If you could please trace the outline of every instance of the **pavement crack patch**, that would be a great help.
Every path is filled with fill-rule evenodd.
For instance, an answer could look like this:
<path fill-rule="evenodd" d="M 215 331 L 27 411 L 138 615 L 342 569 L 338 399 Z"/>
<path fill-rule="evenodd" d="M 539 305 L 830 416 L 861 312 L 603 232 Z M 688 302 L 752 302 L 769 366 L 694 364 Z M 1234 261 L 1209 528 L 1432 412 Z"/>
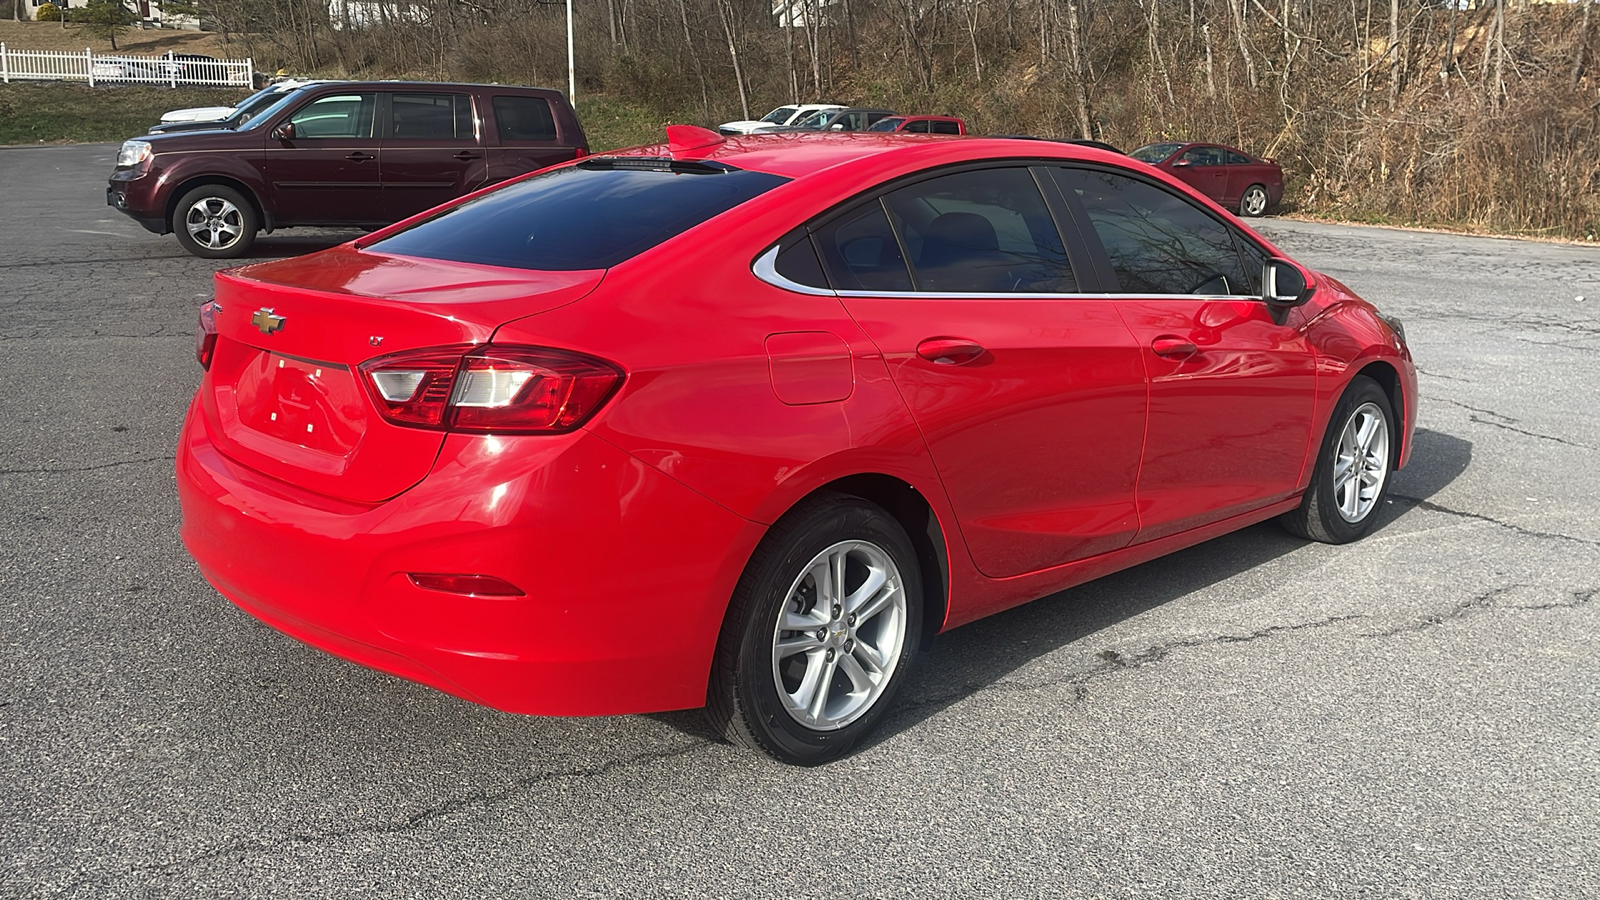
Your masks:
<path fill-rule="evenodd" d="M 170 462 L 175 460 L 175 454 L 162 455 L 114 462 L 89 466 L 73 467 L 45 467 L 26 469 L 0 469 L 0 475 L 70 473 L 94 471 L 131 465 L 136 465 L 154 462 L 165 461 Z"/>
<path fill-rule="evenodd" d="M 1511 523 L 1483 514 L 1449 508 L 1425 499 L 1390 492 L 1389 498 L 1410 503 L 1424 510 L 1441 513 L 1461 518 L 1486 522 L 1528 537 L 1569 542 L 1587 546 L 1600 547 L 1600 541 L 1592 540 L 1559 533 L 1540 531 Z"/>
<path fill-rule="evenodd" d="M 1456 604 L 1446 612 L 1429 615 L 1417 620 L 1383 630 L 1364 633 L 1360 636 L 1371 638 L 1382 638 L 1423 631 L 1442 626 L 1448 622 L 1462 619 L 1474 611 L 1490 609 L 1494 607 L 1494 600 L 1521 585 L 1511 585 L 1493 589 L 1469 598 Z"/>
<path fill-rule="evenodd" d="M 1586 606 L 1600 595 L 1600 589 L 1586 589 L 1572 592 L 1566 600 L 1540 604 L 1519 605 L 1504 608 L 1520 611 L 1543 611 L 1555 609 L 1573 609 Z"/>
<path fill-rule="evenodd" d="M 519 779 L 501 790 L 478 792 L 449 800 L 396 821 L 377 823 L 349 828 L 286 833 L 276 840 L 241 840 L 175 861 L 132 866 L 120 872 L 83 877 L 62 887 L 56 895 L 66 895 L 89 886 L 142 875 L 172 876 L 210 861 L 241 854 L 278 852 L 288 845 L 317 845 L 360 835 L 389 835 L 413 832 L 444 818 L 473 809 L 492 807 L 541 784 L 562 779 L 588 779 L 601 777 L 623 768 L 646 765 L 691 754 L 711 745 L 710 741 L 696 741 L 690 744 L 618 758 L 596 766 L 543 772 Z"/>
<path fill-rule="evenodd" d="M 1564 438 L 1516 427 L 1519 419 L 1492 410 L 1445 398 L 1430 398 L 1431 401 L 1442 402 L 1469 411 L 1469 418 L 1472 422 L 1498 428 L 1538 439 L 1550 441 L 1586 450 L 1596 450 L 1593 446 Z"/>
<path fill-rule="evenodd" d="M 1012 693 L 1029 693 L 1053 688 L 1072 687 L 1074 703 L 1085 701 L 1089 696 L 1088 684 L 1096 679 L 1122 671 L 1160 662 L 1175 650 L 1244 643 L 1305 630 L 1324 628 L 1348 622 L 1371 619 L 1365 615 L 1354 614 L 1330 617 L 1310 622 L 1270 626 L 1245 634 L 1228 634 L 1202 638 L 1192 638 L 1149 647 L 1136 653 L 1123 653 L 1109 648 L 1097 654 L 1098 664 L 1059 677 L 1040 679 L 1016 679 L 985 682 L 968 682 L 956 688 L 915 700 L 905 698 L 898 702 L 893 715 L 897 718 L 928 707 L 944 707 L 979 694 Z"/>
<path fill-rule="evenodd" d="M 1138 653 L 1126 655 L 1110 648 L 1101 652 L 1098 656 L 1115 669 L 1134 668 L 1164 659 L 1173 650 L 1186 649 L 1226 644 L 1249 642 L 1286 633 L 1326 627 L 1369 617 L 1355 614 L 1333 617 L 1299 624 L 1270 626 L 1247 634 L 1223 635 L 1207 638 L 1182 640 L 1150 647 Z"/>

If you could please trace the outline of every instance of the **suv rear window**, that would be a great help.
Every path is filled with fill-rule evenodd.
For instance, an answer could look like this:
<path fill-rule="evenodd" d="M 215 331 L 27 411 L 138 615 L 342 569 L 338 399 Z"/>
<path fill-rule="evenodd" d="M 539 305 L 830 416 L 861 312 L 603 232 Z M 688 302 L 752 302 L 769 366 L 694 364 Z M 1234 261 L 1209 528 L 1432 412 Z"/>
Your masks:
<path fill-rule="evenodd" d="M 415 257 L 537 270 L 585 270 L 611 267 L 788 181 L 780 176 L 738 169 L 716 163 L 682 163 L 664 159 L 595 157 L 578 165 L 555 170 L 507 186 L 460 205 L 369 246 L 371 250 Z"/>
<path fill-rule="evenodd" d="M 497 126 L 502 142 L 553 141 L 557 139 L 557 132 L 548 101 L 542 98 L 517 96 L 496 96 L 491 100 Z"/>

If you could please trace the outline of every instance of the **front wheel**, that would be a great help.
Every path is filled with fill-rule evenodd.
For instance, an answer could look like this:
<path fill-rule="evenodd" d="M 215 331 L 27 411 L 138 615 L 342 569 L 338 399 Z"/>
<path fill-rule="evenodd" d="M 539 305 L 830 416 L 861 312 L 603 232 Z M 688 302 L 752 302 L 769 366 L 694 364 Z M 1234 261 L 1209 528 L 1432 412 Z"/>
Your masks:
<path fill-rule="evenodd" d="M 235 190 L 218 185 L 203 185 L 186 193 L 179 201 L 174 213 L 172 226 L 180 244 L 189 252 L 197 257 L 218 259 L 235 258 L 243 254 L 253 243 L 258 229 L 257 217 L 253 206 Z"/>
<path fill-rule="evenodd" d="M 1371 529 L 1387 493 L 1396 444 L 1393 410 L 1388 396 L 1376 382 L 1365 376 L 1356 376 L 1346 390 L 1334 412 L 1327 434 L 1320 447 L 1312 480 L 1299 508 L 1281 517 L 1286 529 L 1304 538 L 1332 544 L 1346 543 L 1361 538 Z"/>
<path fill-rule="evenodd" d="M 813 766 L 843 756 L 883 718 L 915 657 L 922 626 L 922 581 L 911 542 L 900 525 L 881 508 L 858 498 L 828 493 L 804 501 L 775 525 L 753 556 L 737 588 L 721 633 L 708 692 L 707 708 L 713 725 L 729 739 L 788 763 Z"/>
<path fill-rule="evenodd" d="M 1268 194 L 1264 186 L 1257 184 L 1247 188 L 1241 197 L 1240 206 L 1241 215 L 1247 217 L 1259 217 L 1266 213 L 1269 203 Z"/>

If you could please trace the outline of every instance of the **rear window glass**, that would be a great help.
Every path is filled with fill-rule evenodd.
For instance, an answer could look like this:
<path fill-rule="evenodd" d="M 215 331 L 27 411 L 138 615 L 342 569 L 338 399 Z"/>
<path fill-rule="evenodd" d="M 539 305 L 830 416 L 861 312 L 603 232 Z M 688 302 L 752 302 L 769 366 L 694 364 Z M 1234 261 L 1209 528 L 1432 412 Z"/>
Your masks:
<path fill-rule="evenodd" d="M 579 165 L 558 169 L 493 191 L 371 245 L 375 251 L 425 258 L 537 270 L 579 270 L 611 267 L 789 180 L 783 177 L 705 163 L 685 165 L 639 158 L 614 160 L 602 157 Z"/>
<path fill-rule="evenodd" d="M 540 141 L 553 141 L 557 139 L 557 132 L 548 101 L 538 97 L 508 96 L 497 96 L 491 101 L 500 137 L 503 142 Z"/>

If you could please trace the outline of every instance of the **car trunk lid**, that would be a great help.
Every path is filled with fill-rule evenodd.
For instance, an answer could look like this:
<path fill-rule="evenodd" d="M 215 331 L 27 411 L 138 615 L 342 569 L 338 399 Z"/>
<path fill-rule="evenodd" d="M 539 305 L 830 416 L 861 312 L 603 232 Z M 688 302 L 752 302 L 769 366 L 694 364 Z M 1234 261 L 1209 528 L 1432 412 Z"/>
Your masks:
<path fill-rule="evenodd" d="M 554 272 L 496 268 L 378 254 L 342 247 L 305 257 L 243 267 L 217 274 L 214 318 L 218 341 L 200 391 L 202 411 L 221 451 L 236 462 L 316 493 L 356 502 L 380 502 L 402 493 L 426 476 L 444 439 L 444 431 L 394 425 L 379 415 L 358 366 L 371 358 L 426 347 L 469 347 L 487 342 L 500 323 L 571 303 L 594 289 L 604 270 Z"/>

